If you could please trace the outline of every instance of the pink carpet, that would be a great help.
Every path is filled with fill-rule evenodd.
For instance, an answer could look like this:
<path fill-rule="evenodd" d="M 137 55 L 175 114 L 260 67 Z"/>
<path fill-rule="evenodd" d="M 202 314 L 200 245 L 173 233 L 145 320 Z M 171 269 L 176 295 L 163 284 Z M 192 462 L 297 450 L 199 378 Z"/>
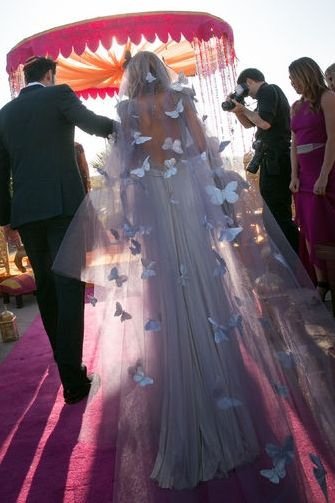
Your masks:
<path fill-rule="evenodd" d="M 47 339 L 39 315 L 0 366 L 0 501 L 4 503 L 62 503 L 103 503 L 112 501 L 112 481 L 114 456 L 112 450 L 97 450 L 90 446 L 77 442 L 86 401 L 81 402 L 73 406 L 65 406 L 56 366 L 53 362 Z M 94 317 L 86 315 L 85 361 L 90 369 L 90 358 L 95 332 Z"/>

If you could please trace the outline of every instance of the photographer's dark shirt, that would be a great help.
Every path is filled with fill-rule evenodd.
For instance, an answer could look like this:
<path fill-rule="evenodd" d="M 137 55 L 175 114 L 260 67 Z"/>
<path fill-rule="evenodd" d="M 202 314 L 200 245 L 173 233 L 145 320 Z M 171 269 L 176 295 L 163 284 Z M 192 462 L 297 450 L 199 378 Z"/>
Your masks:
<path fill-rule="evenodd" d="M 277 85 L 264 83 L 259 89 L 256 95 L 257 105 L 257 111 L 260 117 L 271 125 L 271 128 L 264 130 L 257 128 L 256 139 L 260 139 L 265 143 L 271 147 L 274 146 L 278 147 L 283 146 L 284 148 L 289 146 L 291 134 L 290 129 L 290 107 L 287 98 L 281 89 Z"/>

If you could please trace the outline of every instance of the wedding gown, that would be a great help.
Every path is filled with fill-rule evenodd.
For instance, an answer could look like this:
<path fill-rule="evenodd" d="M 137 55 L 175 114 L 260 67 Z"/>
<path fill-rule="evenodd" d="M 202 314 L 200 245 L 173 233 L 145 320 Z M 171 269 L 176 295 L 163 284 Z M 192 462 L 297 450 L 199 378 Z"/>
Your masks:
<path fill-rule="evenodd" d="M 55 270 L 95 284 L 95 292 L 90 297 L 91 307 L 100 319 L 100 332 L 97 347 L 101 385 L 94 387 L 83 420 L 82 441 L 115 446 L 115 466 L 111 461 L 111 480 L 113 484 L 113 502 L 270 502 L 320 502 L 334 492 L 335 405 L 333 395 L 333 361 L 317 344 L 312 327 L 320 326 L 330 347 L 334 339 L 334 323 L 314 294 L 306 276 L 278 229 L 276 244 L 266 235 L 259 211 L 255 210 L 255 193 L 242 177 L 222 165 L 220 142 L 208 138 L 196 113 L 190 89 L 180 88 L 119 103 L 120 129 L 103 170 L 104 186 L 88 195 L 75 218 L 55 263 Z"/>

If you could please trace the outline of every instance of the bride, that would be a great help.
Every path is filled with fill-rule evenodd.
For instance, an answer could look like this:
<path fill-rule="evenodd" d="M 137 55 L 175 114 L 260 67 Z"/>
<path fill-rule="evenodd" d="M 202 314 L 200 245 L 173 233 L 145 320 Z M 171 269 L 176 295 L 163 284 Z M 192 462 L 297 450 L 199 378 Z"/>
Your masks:
<path fill-rule="evenodd" d="M 311 335 L 311 326 L 323 327 L 334 341 L 334 324 L 317 299 L 280 233 L 275 243 L 267 236 L 257 213 L 252 210 L 252 194 L 243 178 L 222 166 L 219 142 L 209 141 L 203 124 L 196 114 L 194 92 L 186 86 L 182 75 L 172 84 L 167 68 L 155 54 L 141 51 L 127 62 L 118 107 L 120 126 L 103 173 L 105 181 L 103 189 L 88 194 L 73 223 L 54 265 L 57 271 L 94 283 L 96 292 L 89 299 L 100 317 L 99 350 L 101 387 L 93 386 L 84 419 L 81 438 L 104 446 L 111 442 L 115 449 L 115 469 L 111 475 L 114 502 L 272 502 L 314 502 L 326 501 L 334 484 L 335 409 L 332 384 L 332 363 Z"/>

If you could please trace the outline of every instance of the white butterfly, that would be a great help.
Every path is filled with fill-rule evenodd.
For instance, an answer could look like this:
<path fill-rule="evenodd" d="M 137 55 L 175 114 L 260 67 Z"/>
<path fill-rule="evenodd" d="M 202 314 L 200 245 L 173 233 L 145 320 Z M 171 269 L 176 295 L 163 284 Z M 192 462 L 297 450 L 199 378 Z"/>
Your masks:
<path fill-rule="evenodd" d="M 163 176 L 165 179 L 169 178 L 172 176 L 176 175 L 177 171 L 176 164 L 176 159 L 174 158 L 170 158 L 172 159 L 165 160 L 164 163 L 165 167 L 167 168 Z"/>
<path fill-rule="evenodd" d="M 231 242 L 242 232 L 243 228 L 241 227 L 232 227 L 230 228 L 222 229 L 219 234 L 218 236 L 218 240 L 220 241 L 224 241 Z"/>
<path fill-rule="evenodd" d="M 155 263 L 154 261 L 150 261 L 142 258 L 141 260 L 143 267 L 144 268 L 142 273 L 141 276 L 142 279 L 148 279 L 148 278 L 156 276 L 156 272 L 154 269 Z"/>
<path fill-rule="evenodd" d="M 176 107 L 176 109 L 168 112 L 165 112 L 166 115 L 174 119 L 179 117 L 179 116 L 184 110 L 182 99 L 180 99 L 177 104 Z"/>
<path fill-rule="evenodd" d="M 271 469 L 265 469 L 260 471 L 261 475 L 269 480 L 273 483 L 277 484 L 281 481 L 280 480 L 284 478 L 286 474 L 285 465 L 285 460 L 281 460 Z"/>
<path fill-rule="evenodd" d="M 207 159 L 207 152 L 203 151 L 205 152 L 203 152 L 200 154 L 200 158 L 204 161 L 208 160 Z"/>
<path fill-rule="evenodd" d="M 159 321 L 157 320 L 150 319 L 145 325 L 144 328 L 147 331 L 156 332 L 161 330 L 161 325 Z"/>
<path fill-rule="evenodd" d="M 141 178 L 146 174 L 144 173 L 150 170 L 150 165 L 149 160 L 150 156 L 147 156 L 144 160 L 142 165 L 141 167 L 130 171 L 130 173 L 136 176 Z"/>
<path fill-rule="evenodd" d="M 117 267 L 113 267 L 110 272 L 108 276 L 108 280 L 111 281 L 115 280 L 117 286 L 120 287 L 121 287 L 123 283 L 127 281 L 128 277 L 125 275 L 119 275 Z"/>
<path fill-rule="evenodd" d="M 214 339 L 216 344 L 219 344 L 224 341 L 229 341 L 229 337 L 228 336 L 226 327 L 217 323 L 213 318 L 209 317 L 208 316 L 208 320 L 213 327 L 214 333 Z"/>
<path fill-rule="evenodd" d="M 183 152 L 181 145 L 181 141 L 178 139 L 173 140 L 171 137 L 168 137 L 166 138 L 165 139 L 161 149 L 166 150 L 173 150 L 175 153 L 182 154 Z"/>
<path fill-rule="evenodd" d="M 186 281 L 190 280 L 189 279 L 189 277 L 187 273 L 187 269 L 185 265 L 183 264 L 181 264 L 179 268 L 180 274 L 180 275 L 178 279 L 178 283 L 182 285 L 180 286 L 186 286 Z"/>
<path fill-rule="evenodd" d="M 238 407 L 242 405 L 243 405 L 241 401 L 235 398 L 231 397 L 223 396 L 225 397 L 218 398 L 216 402 L 219 408 L 223 410 L 227 410 L 234 407 Z"/>
<path fill-rule="evenodd" d="M 183 72 L 180 72 L 178 75 L 178 80 L 175 82 L 171 84 L 171 88 L 176 91 L 180 91 L 179 92 L 183 90 L 183 85 L 187 85 L 188 84 L 188 80 Z"/>
<path fill-rule="evenodd" d="M 135 144 L 142 144 L 146 142 L 151 140 L 152 138 L 153 137 L 146 136 L 142 136 L 140 132 L 135 132 L 133 133 L 134 141 L 133 140 L 132 145 Z"/>
<path fill-rule="evenodd" d="M 149 71 L 146 76 L 146 81 L 150 83 L 151 83 L 156 80 L 156 76 L 155 78 L 150 71 Z"/>
<path fill-rule="evenodd" d="M 210 196 L 210 200 L 213 204 L 218 205 L 222 205 L 224 201 L 231 203 L 235 203 L 239 198 L 238 194 L 235 192 L 237 188 L 237 181 L 231 181 L 222 190 L 212 185 L 207 186 L 206 189 L 207 194 Z"/>
<path fill-rule="evenodd" d="M 130 314 L 123 310 L 123 309 L 120 303 L 118 302 L 116 302 L 116 309 L 114 314 L 115 318 L 116 316 L 120 316 L 120 318 L 121 322 L 131 319 L 132 317 Z"/>

